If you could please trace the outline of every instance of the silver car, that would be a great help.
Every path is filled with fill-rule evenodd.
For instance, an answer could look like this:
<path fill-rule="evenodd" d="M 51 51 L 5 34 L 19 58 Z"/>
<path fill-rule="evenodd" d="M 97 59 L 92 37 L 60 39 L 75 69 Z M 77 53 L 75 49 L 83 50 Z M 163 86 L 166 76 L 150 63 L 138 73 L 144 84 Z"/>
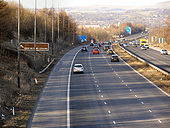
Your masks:
<path fill-rule="evenodd" d="M 166 49 L 162 49 L 161 52 L 162 55 L 168 55 L 168 51 Z"/>
<path fill-rule="evenodd" d="M 143 50 L 147 50 L 147 47 L 143 46 L 141 46 L 142 51 Z"/>
<path fill-rule="evenodd" d="M 73 68 L 73 73 L 84 73 L 84 68 L 82 64 L 75 64 Z"/>

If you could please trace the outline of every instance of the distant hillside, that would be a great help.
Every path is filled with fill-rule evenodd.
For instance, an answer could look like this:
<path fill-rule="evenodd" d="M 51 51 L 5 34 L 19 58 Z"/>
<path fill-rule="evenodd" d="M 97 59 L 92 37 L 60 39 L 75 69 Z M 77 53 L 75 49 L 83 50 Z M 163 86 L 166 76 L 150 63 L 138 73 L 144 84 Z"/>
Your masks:
<path fill-rule="evenodd" d="M 170 1 L 165 1 L 167 2 L 161 2 L 157 4 L 156 3 L 156 7 L 161 8 L 170 8 Z"/>

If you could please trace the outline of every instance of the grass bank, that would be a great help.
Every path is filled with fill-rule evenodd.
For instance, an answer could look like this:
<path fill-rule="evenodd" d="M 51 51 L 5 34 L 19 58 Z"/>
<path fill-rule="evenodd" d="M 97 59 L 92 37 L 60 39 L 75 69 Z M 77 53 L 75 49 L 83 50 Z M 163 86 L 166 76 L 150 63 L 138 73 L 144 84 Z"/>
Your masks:
<path fill-rule="evenodd" d="M 5 46 L 6 47 L 1 47 L 0 54 L 0 60 L 2 60 L 0 63 L 0 112 L 1 118 L 0 123 L 0 127 L 4 127 L 11 128 L 9 127 L 25 128 L 35 103 L 48 77 L 48 76 L 53 68 L 64 54 L 74 47 L 75 46 L 71 46 L 63 48 L 57 49 L 57 52 L 54 57 L 56 59 L 46 72 L 40 74 L 34 70 L 33 61 L 33 57 L 32 53 L 22 53 L 21 56 L 21 87 L 19 90 L 17 87 L 17 53 L 16 49 L 12 49 L 8 48 Z M 44 61 L 44 53 L 37 53 L 38 62 L 37 63 L 38 69 L 40 70 L 47 66 L 47 59 L 45 64 Z M 12 109 L 10 109 L 14 107 L 15 109 L 15 116 L 13 116 Z M 38 82 L 38 85 L 35 84 L 34 78 L 37 78 Z"/>
<path fill-rule="evenodd" d="M 165 75 L 153 68 L 148 65 L 147 63 L 139 61 L 139 60 L 132 56 L 124 50 L 118 45 L 113 45 L 113 48 L 118 55 L 127 63 L 137 71 L 141 74 L 147 78 L 155 84 L 164 91 L 169 94 L 170 94 L 170 77 L 166 75 Z"/>

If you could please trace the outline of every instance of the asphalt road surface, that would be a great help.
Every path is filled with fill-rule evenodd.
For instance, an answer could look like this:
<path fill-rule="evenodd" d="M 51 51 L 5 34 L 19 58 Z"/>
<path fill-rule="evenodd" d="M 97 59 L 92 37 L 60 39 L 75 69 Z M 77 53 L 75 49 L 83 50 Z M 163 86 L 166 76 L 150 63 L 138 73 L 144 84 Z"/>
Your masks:
<path fill-rule="evenodd" d="M 130 47 L 126 47 L 124 48 L 132 52 L 138 56 L 142 57 L 142 58 L 158 67 L 167 72 L 170 73 L 170 54 L 168 55 L 161 55 L 161 53 L 159 51 L 151 49 L 151 48 L 146 50 L 142 50 L 140 49 L 142 48 L 138 47 L 128 46 Z"/>
<path fill-rule="evenodd" d="M 28 124 L 28 127 L 39 128 L 45 127 L 52 128 L 170 128 L 170 100 L 169 96 L 164 93 L 143 77 L 136 72 L 121 60 L 120 62 L 110 62 L 110 56 L 107 56 L 105 52 L 101 48 L 101 53 L 98 55 L 93 55 L 90 47 L 88 52 L 79 52 L 76 57 L 75 55 L 80 48 L 80 47 L 74 49 L 67 53 L 55 67 L 51 74 L 50 74 L 46 84 L 37 103 Z M 84 74 L 76 74 L 70 73 L 70 67 L 73 62 L 76 63 L 82 63 L 85 68 Z"/>

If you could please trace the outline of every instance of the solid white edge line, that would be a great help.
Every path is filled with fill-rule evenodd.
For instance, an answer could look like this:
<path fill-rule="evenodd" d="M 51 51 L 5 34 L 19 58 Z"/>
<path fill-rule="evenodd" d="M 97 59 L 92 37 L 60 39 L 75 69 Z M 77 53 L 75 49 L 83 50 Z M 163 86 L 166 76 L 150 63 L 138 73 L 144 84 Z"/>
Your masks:
<path fill-rule="evenodd" d="M 74 61 L 77 55 L 80 51 L 82 49 L 80 49 L 75 55 L 72 60 L 72 62 L 70 66 L 69 77 L 68 78 L 68 82 L 67 95 L 67 128 L 70 128 L 70 89 L 71 75 L 72 69 Z"/>
<path fill-rule="evenodd" d="M 141 74 L 132 67 L 127 63 L 120 57 L 121 60 L 133 70 L 138 74 L 141 76 L 150 83 L 154 86 L 159 90 L 165 94 L 166 96 L 170 97 L 170 95 L 164 91 L 151 81 L 143 75 Z"/>

